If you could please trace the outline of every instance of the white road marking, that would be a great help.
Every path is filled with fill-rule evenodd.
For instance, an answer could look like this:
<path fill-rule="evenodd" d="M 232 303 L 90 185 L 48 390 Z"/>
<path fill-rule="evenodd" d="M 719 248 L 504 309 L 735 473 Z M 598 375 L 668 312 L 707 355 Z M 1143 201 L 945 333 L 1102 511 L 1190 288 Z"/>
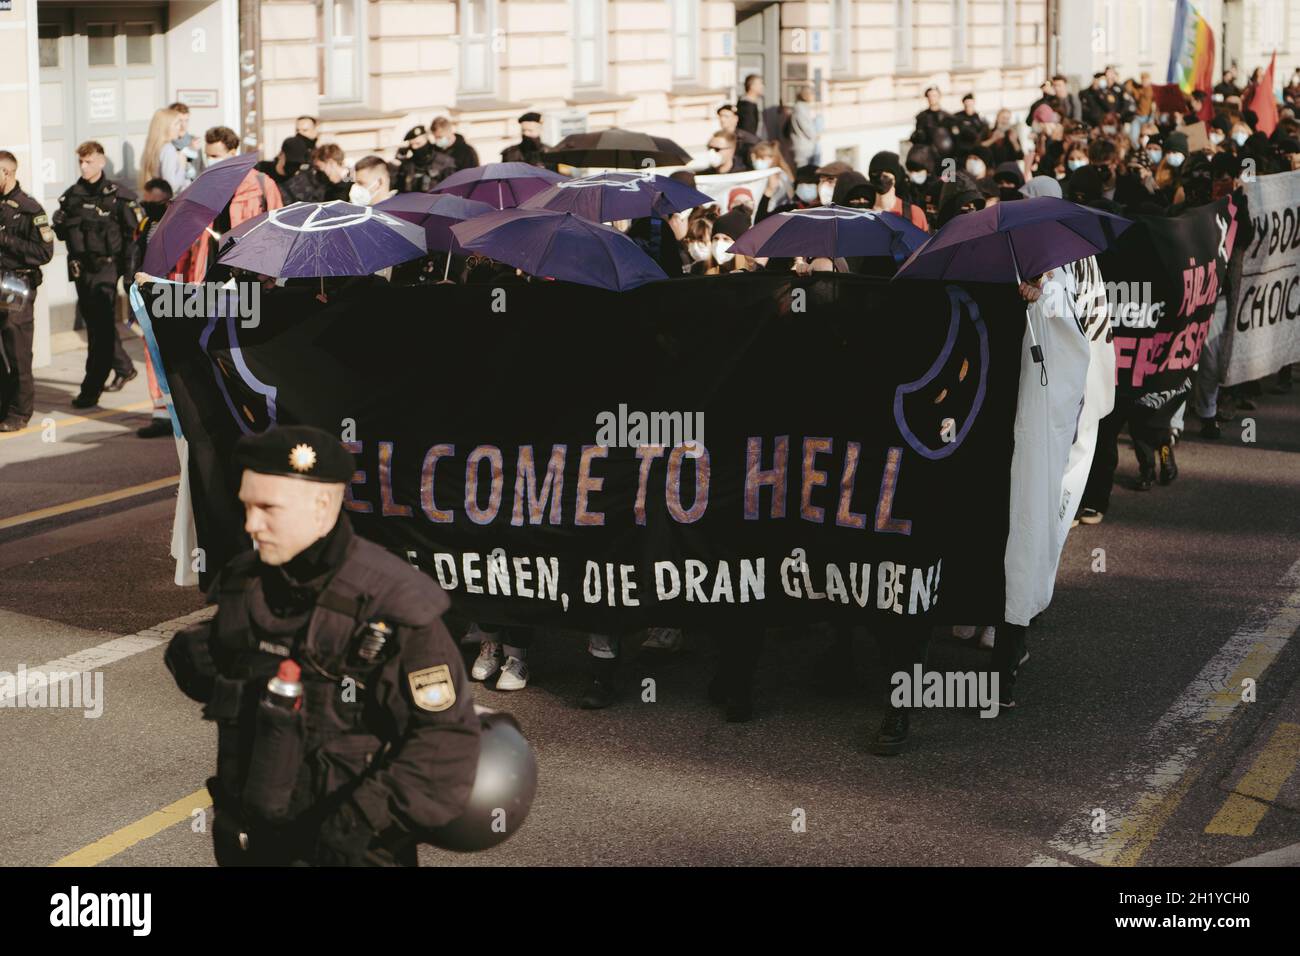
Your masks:
<path fill-rule="evenodd" d="M 134 634 L 113 639 L 55 660 L 27 667 L 25 691 L 47 683 L 49 672 L 77 673 L 92 672 L 134 655 L 154 648 L 168 641 L 177 630 L 215 615 L 215 607 L 209 606 L 145 629 Z M 0 707 L 6 701 L 17 696 L 17 688 L 0 696 Z"/>
<path fill-rule="evenodd" d="M 1200 771 L 1194 764 L 1204 748 L 1211 744 L 1242 705 L 1242 680 L 1258 680 L 1300 628 L 1300 560 L 1295 561 L 1277 585 L 1286 595 L 1280 607 L 1260 623 L 1266 612 L 1261 611 L 1232 636 L 1185 689 L 1139 745 L 1127 768 L 1109 778 L 1092 805 L 1080 808 L 1047 844 L 1052 850 L 1102 865 L 1134 865 L 1156 836 Z M 1100 834 L 1092 831 L 1095 808 L 1106 813 L 1106 826 Z"/>

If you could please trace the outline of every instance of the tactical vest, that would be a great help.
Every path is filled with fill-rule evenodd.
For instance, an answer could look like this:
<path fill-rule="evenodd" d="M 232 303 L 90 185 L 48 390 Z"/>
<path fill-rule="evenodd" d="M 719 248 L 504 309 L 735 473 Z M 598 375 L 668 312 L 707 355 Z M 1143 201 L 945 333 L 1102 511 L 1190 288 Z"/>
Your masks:
<path fill-rule="evenodd" d="M 389 639 L 377 661 L 363 665 L 350 655 L 368 623 L 379 619 L 395 630 L 430 626 L 450 603 L 444 594 L 429 580 L 373 543 L 353 537 L 343 562 L 315 603 L 304 640 L 295 648 L 259 642 L 250 622 L 250 593 L 256 582 L 257 555 L 251 551 L 234 558 L 223 571 L 215 592 L 219 607 L 214 626 L 213 651 L 218 660 L 234 662 L 218 676 L 204 716 L 218 724 L 218 780 L 225 797 L 238 800 L 245 787 L 256 727 L 257 705 L 281 661 L 290 656 L 301 665 L 304 689 L 303 708 L 306 727 L 305 758 L 292 794 L 290 816 L 296 818 L 330 798 L 345 794 L 372 762 L 382 759 L 399 732 L 386 708 L 373 701 L 373 681 L 399 651 L 400 632 Z M 348 678 L 353 682 L 351 693 L 345 693 Z"/>
<path fill-rule="evenodd" d="M 122 199 L 115 184 L 110 183 L 105 189 L 92 194 L 72 189 L 61 197 L 60 202 L 64 214 L 69 255 L 75 259 L 119 257 L 125 250 L 127 238 L 122 235 L 118 205 Z"/>

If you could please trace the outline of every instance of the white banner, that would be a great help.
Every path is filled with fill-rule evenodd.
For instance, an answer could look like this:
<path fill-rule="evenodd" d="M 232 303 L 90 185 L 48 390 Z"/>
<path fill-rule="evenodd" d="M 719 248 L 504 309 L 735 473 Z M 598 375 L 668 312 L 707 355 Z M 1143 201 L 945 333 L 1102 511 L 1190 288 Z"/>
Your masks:
<path fill-rule="evenodd" d="M 1300 360 L 1300 170 L 1256 177 L 1243 186 L 1255 234 L 1249 246 L 1244 248 L 1240 271 L 1224 331 L 1220 383 L 1227 386 L 1255 380 L 1276 372 L 1285 365 Z"/>

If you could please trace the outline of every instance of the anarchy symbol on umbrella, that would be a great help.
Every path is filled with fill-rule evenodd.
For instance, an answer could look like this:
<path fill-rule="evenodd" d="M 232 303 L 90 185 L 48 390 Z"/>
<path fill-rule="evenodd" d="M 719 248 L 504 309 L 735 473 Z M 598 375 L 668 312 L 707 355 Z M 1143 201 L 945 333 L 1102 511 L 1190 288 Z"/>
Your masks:
<path fill-rule="evenodd" d="M 356 205 L 339 200 L 333 200 L 317 204 L 309 212 L 306 218 L 300 223 L 286 222 L 285 213 L 300 216 L 304 208 L 293 205 L 269 211 L 267 222 L 283 229 L 304 232 L 313 232 L 344 228 L 360 224 L 373 217 L 389 222 L 384 213 L 377 213 L 372 207 Z M 337 206 L 351 207 L 344 210 L 337 210 Z"/>

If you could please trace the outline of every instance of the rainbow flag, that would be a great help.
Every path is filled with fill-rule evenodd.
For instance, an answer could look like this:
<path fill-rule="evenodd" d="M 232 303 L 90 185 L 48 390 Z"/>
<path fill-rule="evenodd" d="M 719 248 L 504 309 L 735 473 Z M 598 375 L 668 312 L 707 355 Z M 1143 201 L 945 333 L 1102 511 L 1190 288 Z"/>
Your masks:
<path fill-rule="evenodd" d="M 1167 83 L 1176 83 L 1187 95 L 1198 89 L 1209 93 L 1214 87 L 1214 36 L 1209 24 L 1199 13 L 1189 0 L 1178 0 L 1175 12 L 1173 33 L 1167 79 Z"/>

